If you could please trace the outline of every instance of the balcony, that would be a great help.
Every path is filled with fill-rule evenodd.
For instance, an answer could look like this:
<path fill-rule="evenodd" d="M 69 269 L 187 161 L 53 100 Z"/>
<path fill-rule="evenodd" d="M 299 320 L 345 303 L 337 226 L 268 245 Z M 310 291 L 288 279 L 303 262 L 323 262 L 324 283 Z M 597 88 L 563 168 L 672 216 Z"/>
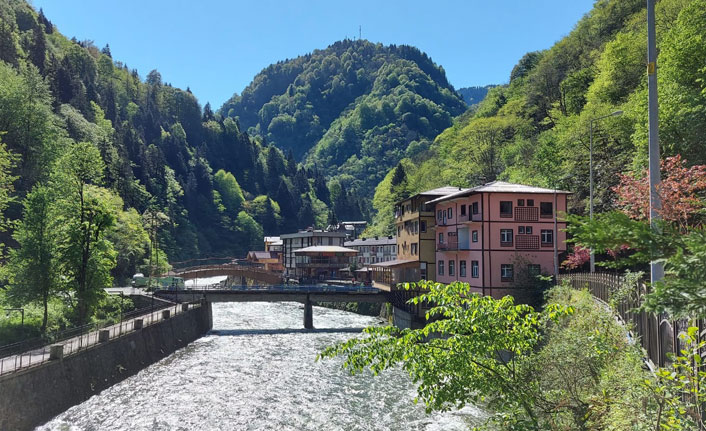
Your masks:
<path fill-rule="evenodd" d="M 452 239 L 450 239 L 443 243 L 437 243 L 437 250 L 440 251 L 455 251 L 459 250 L 459 245 L 457 237 Z"/>
<path fill-rule="evenodd" d="M 519 234 L 515 236 L 515 248 L 518 250 L 534 250 L 539 249 L 540 241 L 539 235 L 523 235 Z"/>
<path fill-rule="evenodd" d="M 482 216 L 479 212 L 478 214 L 468 214 L 460 215 L 458 219 L 458 223 L 477 222 L 482 221 Z"/>
<path fill-rule="evenodd" d="M 514 217 L 515 221 L 520 222 L 527 222 L 538 221 L 539 217 L 539 208 L 535 207 L 514 207 Z"/>

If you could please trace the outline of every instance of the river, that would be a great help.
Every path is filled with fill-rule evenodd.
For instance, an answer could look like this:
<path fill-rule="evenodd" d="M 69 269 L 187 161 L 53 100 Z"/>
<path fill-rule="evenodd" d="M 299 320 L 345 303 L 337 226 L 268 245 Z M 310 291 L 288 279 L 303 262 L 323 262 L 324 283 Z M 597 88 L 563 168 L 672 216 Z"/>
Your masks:
<path fill-rule="evenodd" d="M 214 330 L 185 348 L 79 405 L 73 407 L 38 429 L 43 431 L 168 430 L 467 430 L 479 411 L 471 407 L 455 412 L 425 414 L 423 406 L 414 404 L 415 387 L 401 369 L 390 370 L 376 377 L 369 373 L 352 376 L 341 368 L 342 358 L 315 362 L 316 355 L 326 346 L 353 336 L 363 327 L 382 323 L 380 319 L 319 307 L 314 308 L 315 332 L 302 330 L 303 306 L 295 303 L 226 303 L 213 305 Z"/>

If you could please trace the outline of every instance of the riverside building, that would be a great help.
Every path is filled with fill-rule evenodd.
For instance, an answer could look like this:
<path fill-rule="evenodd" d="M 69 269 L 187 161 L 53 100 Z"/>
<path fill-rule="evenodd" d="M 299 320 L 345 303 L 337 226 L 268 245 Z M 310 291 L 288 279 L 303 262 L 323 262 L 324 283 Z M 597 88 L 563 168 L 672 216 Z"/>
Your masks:
<path fill-rule="evenodd" d="M 316 257 L 316 251 L 303 253 L 297 254 L 298 250 L 315 246 L 326 246 L 343 248 L 344 242 L 347 234 L 343 232 L 332 232 L 321 230 L 308 229 L 294 233 L 281 235 L 283 260 L 284 264 L 284 277 L 298 279 L 311 276 L 311 274 L 316 274 L 315 278 L 325 277 L 326 268 L 322 267 L 320 263 L 313 264 L 312 257 Z M 329 277 L 332 269 L 336 269 L 336 274 L 347 265 L 350 258 L 350 251 L 345 251 L 346 265 L 335 264 L 333 268 L 329 268 Z M 309 269 L 319 267 L 320 271 L 318 273 Z M 354 255 L 356 250 L 352 250 Z"/>
<path fill-rule="evenodd" d="M 388 261 L 371 264 L 373 285 L 378 288 L 385 290 L 394 290 L 396 285 L 403 282 L 415 282 L 421 280 L 434 280 L 436 264 L 434 227 L 435 223 L 434 205 L 426 202 L 462 190 L 456 187 L 443 187 L 418 193 L 395 204 L 395 225 L 396 259 Z"/>
<path fill-rule="evenodd" d="M 481 186 L 457 191 L 425 202 L 428 208 L 435 207 L 435 280 L 444 283 L 459 281 L 469 283 L 473 291 L 496 297 L 501 297 L 508 294 L 515 296 L 518 301 L 523 301 L 529 287 L 536 283 L 536 275 L 553 275 L 558 253 L 566 251 L 566 223 L 558 218 L 559 214 L 567 212 L 567 196 L 570 192 L 496 181 Z"/>

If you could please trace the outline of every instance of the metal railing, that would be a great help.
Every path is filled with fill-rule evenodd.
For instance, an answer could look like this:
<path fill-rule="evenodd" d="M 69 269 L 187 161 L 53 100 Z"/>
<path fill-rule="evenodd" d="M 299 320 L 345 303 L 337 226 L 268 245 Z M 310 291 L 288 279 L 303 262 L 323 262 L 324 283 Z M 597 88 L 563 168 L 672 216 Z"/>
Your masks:
<path fill-rule="evenodd" d="M 666 313 L 654 313 L 638 310 L 644 296 L 647 292 L 647 288 L 644 283 L 639 283 L 638 287 L 628 295 L 616 304 L 618 313 L 623 320 L 631 325 L 647 355 L 652 362 L 659 366 L 664 366 L 668 361 L 669 354 L 678 355 L 685 347 L 679 335 L 686 332 L 689 326 L 697 326 L 700 340 L 706 339 L 706 321 L 702 319 L 671 319 Z M 578 273 L 561 275 L 559 279 L 569 280 L 572 287 L 580 289 L 587 288 L 592 295 L 610 304 L 614 292 L 624 286 L 625 280 L 624 276 L 604 273 Z M 706 357 L 706 349 L 700 352 L 702 357 Z"/>
<path fill-rule="evenodd" d="M 173 304 L 163 304 L 147 307 L 123 314 L 121 320 L 117 322 L 111 320 L 93 323 L 69 329 L 51 334 L 43 338 L 36 338 L 0 347 L 0 376 L 24 370 L 31 367 L 38 366 L 51 360 L 51 346 L 59 344 L 63 346 L 63 357 L 69 356 L 88 349 L 100 343 L 120 337 L 138 330 L 135 326 L 136 320 L 141 320 L 142 327 L 149 326 L 186 311 L 200 306 L 200 301 L 195 303 Z M 164 316 L 166 311 L 170 312 L 168 316 Z"/>

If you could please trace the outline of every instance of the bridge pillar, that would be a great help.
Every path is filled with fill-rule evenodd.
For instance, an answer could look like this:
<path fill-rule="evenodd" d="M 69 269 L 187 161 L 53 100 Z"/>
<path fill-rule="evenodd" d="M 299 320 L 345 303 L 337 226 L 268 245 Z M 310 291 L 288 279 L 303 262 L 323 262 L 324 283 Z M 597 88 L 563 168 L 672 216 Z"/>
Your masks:
<path fill-rule="evenodd" d="M 314 329 L 313 324 L 313 308 L 312 303 L 309 298 L 308 294 L 304 306 L 304 329 Z"/>

